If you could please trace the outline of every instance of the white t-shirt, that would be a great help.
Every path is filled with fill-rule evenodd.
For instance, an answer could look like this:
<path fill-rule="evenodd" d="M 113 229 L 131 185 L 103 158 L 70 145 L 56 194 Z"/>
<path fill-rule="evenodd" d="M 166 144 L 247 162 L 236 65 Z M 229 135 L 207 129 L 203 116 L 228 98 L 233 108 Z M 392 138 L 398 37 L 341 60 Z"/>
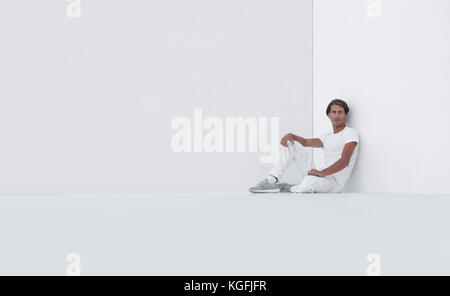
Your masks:
<path fill-rule="evenodd" d="M 356 162 L 358 156 L 359 144 L 359 138 L 358 134 L 356 130 L 347 126 L 343 130 L 336 134 L 332 132 L 318 137 L 322 142 L 324 147 L 323 148 L 325 158 L 324 169 L 332 165 L 341 158 L 344 147 L 347 143 L 356 142 L 358 143 L 355 148 L 350 160 L 349 165 L 340 171 L 328 176 L 334 178 L 339 185 L 344 186 L 350 176 Z"/>

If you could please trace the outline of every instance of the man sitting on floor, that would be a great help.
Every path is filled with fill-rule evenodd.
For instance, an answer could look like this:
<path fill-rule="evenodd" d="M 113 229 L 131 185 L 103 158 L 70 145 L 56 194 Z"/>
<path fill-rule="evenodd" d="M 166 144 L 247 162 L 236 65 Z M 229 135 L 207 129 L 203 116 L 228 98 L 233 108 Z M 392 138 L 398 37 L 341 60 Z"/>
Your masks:
<path fill-rule="evenodd" d="M 359 139 L 358 134 L 355 129 L 346 126 L 346 120 L 348 119 L 349 109 L 347 103 L 341 100 L 333 100 L 327 107 L 326 113 L 332 124 L 333 128 L 333 132 L 313 139 L 305 139 L 290 133 L 281 139 L 280 153 L 269 175 L 262 181 L 254 187 L 250 187 L 249 191 L 255 193 L 272 193 L 283 192 L 306 193 L 331 193 L 342 192 L 344 186 L 351 174 L 357 159 L 359 146 Z M 312 164 L 312 160 L 305 147 L 319 148 L 323 148 L 325 159 L 325 168 L 321 170 L 311 169 Z M 283 175 L 293 162 L 301 175 L 302 179 L 301 183 L 296 185 L 286 184 L 279 184 L 279 180 Z"/>

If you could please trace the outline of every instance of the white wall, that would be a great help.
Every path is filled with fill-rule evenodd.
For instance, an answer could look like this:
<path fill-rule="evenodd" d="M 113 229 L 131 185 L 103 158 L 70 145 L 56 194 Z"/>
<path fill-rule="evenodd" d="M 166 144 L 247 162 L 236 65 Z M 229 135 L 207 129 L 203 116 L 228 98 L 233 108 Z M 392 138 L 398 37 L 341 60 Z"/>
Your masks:
<path fill-rule="evenodd" d="M 450 137 L 447 130 L 450 126 L 450 0 L 381 0 L 381 18 L 367 17 L 376 15 L 376 10 L 372 9 L 375 2 L 359 0 L 314 0 L 314 135 L 331 131 L 331 126 L 324 114 L 327 103 L 334 98 L 342 98 L 348 100 L 351 110 L 351 120 L 349 124 L 360 132 L 361 141 L 360 158 L 348 187 L 348 191 L 377 192 L 410 192 L 449 193 L 448 183 L 450 160 Z M 321 155 L 316 155 L 319 163 Z"/>
<path fill-rule="evenodd" d="M 270 165 L 260 165 L 260 153 L 174 153 L 170 143 L 175 132 L 171 127 L 172 120 L 180 115 L 193 119 L 193 110 L 201 107 L 204 117 L 280 117 L 280 136 L 289 131 L 307 136 L 312 134 L 312 0 L 187 0 L 115 1 L 109 0 L 81 1 L 81 18 L 67 18 L 67 1 L 1 0 L 0 5 L 0 171 L 0 195 L 29 194 L 134 193 L 157 192 L 222 191 L 243 191 L 266 175 Z"/>

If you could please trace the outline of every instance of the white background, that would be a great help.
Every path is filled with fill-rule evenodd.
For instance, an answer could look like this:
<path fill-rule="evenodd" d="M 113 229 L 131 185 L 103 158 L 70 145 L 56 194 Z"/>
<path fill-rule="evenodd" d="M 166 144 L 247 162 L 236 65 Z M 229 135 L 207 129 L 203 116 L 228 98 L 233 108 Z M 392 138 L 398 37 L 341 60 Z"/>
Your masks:
<path fill-rule="evenodd" d="M 381 18 L 368 18 L 366 0 L 315 0 L 312 12 L 312 1 L 201 1 L 82 1 L 82 18 L 67 18 L 65 1 L 19 1 L 5 0 L 0 2 L 0 185 L 0 195 L 33 194 L 79 194 L 243 191 L 266 175 L 271 165 L 260 165 L 260 153 L 194 153 L 174 154 L 170 145 L 174 131 L 169 127 L 176 116 L 192 118 L 194 108 L 201 108 L 205 117 L 280 117 L 280 136 L 289 131 L 306 137 L 319 134 L 331 131 L 331 126 L 324 114 L 327 103 L 334 98 L 347 99 L 352 110 L 349 125 L 360 131 L 361 143 L 360 156 L 347 190 L 362 192 L 404 192 L 447 193 L 446 169 L 450 164 L 450 141 L 445 130 L 450 124 L 448 113 L 450 90 L 450 1 L 400 0 L 382 1 Z M 314 53 L 313 48 L 312 15 L 314 18 Z M 322 160 L 317 152 L 317 163 Z"/>
<path fill-rule="evenodd" d="M 366 13 L 368 1 L 354 0 L 316 0 L 314 4 L 314 135 L 331 131 L 331 125 L 325 115 L 325 109 L 331 99 L 340 98 L 347 100 L 351 109 L 349 125 L 359 130 L 361 141 L 360 154 L 354 173 L 347 186 L 348 191 L 368 192 L 448 193 L 448 168 L 450 164 L 450 137 L 447 130 L 450 125 L 450 2 L 446 0 L 391 0 L 381 1 L 381 18 L 369 18 Z M 317 162 L 321 161 L 321 154 L 317 153 Z"/>
<path fill-rule="evenodd" d="M 176 131 L 171 129 L 172 120 L 179 115 L 193 119 L 193 108 L 202 108 L 204 117 L 280 117 L 280 136 L 288 131 L 307 136 L 312 136 L 312 1 L 284 0 L 280 1 L 260 0 L 191 0 L 113 1 L 109 0 L 81 1 L 81 18 L 67 18 L 66 13 L 67 1 L 33 1 L 1 0 L 0 5 L 0 189 L 1 195 L 30 194 L 68 194 L 235 191 L 245 190 L 265 176 L 270 166 L 260 164 L 260 153 L 229 153 L 211 154 L 203 153 L 175 154 L 171 147 L 171 140 Z"/>
<path fill-rule="evenodd" d="M 318 275 L 367 274 L 369 254 L 380 254 L 382 275 L 447 275 L 450 252 L 448 195 L 412 194 L 419 191 L 446 193 L 449 139 L 446 132 L 449 89 L 449 1 L 383 1 L 382 18 L 367 18 L 365 0 L 314 0 L 314 59 L 312 44 L 312 1 L 172 1 L 83 1 L 81 19 L 66 18 L 66 1 L 0 1 L 0 196 L 0 216 L 0 274 L 67 274 L 67 254 L 80 254 L 82 275 Z M 351 191 L 410 192 L 406 194 L 377 194 L 359 193 L 304 195 L 281 194 L 255 195 L 245 191 L 268 172 L 269 166 L 260 164 L 258 153 L 204 154 L 174 154 L 171 149 L 171 120 L 177 116 L 191 117 L 194 108 L 202 108 L 206 116 L 281 116 L 280 136 L 287 131 L 306 136 L 318 134 L 330 131 L 331 126 L 324 114 L 327 103 L 338 96 L 349 101 L 352 111 L 350 124 L 361 133 L 361 155 L 349 187 Z M 312 64 L 314 60 L 314 107 L 312 103 Z M 241 193 L 209 193 L 208 191 L 237 191 Z M 19 194 L 47 194 L 43 196 L 10 196 Z"/>

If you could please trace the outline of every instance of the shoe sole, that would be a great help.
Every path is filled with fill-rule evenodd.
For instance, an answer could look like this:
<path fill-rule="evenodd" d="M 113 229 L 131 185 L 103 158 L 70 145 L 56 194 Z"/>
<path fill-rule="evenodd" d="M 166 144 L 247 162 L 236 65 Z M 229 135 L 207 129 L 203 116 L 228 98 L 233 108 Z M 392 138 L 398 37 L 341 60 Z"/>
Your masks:
<path fill-rule="evenodd" d="M 280 189 L 266 189 L 264 190 L 249 190 L 250 192 L 255 193 L 279 193 L 280 191 Z"/>

